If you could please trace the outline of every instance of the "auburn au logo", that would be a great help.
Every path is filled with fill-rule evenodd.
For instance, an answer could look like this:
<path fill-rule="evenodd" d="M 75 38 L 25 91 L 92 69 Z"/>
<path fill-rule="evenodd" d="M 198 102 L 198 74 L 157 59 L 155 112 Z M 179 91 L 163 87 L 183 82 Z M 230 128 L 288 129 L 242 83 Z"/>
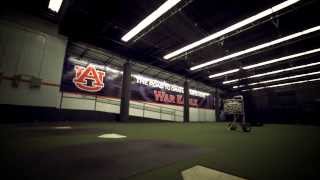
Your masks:
<path fill-rule="evenodd" d="M 76 87 L 82 90 L 90 92 L 97 92 L 104 88 L 104 82 L 105 72 L 103 71 L 96 70 L 96 69 L 93 65 L 89 65 L 86 67 L 79 66 L 75 65 L 74 69 L 76 73 L 75 72 L 75 77 L 73 78 L 73 82 Z M 90 80 L 90 84 L 89 82 Z"/>

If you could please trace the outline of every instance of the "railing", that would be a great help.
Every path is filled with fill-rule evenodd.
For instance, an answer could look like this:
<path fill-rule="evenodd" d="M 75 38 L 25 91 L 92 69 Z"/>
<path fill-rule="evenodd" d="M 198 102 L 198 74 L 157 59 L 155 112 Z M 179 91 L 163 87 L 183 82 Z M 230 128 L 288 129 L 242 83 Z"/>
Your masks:
<path fill-rule="evenodd" d="M 144 118 L 149 118 L 162 120 L 177 121 L 182 121 L 183 119 L 183 112 L 182 110 L 166 107 L 159 105 L 151 104 L 146 102 L 140 101 L 130 101 L 130 106 L 129 104 L 130 111 L 130 115 L 139 117 Z M 120 107 L 120 99 L 115 99 L 98 96 L 69 93 L 62 92 L 61 95 L 60 103 L 59 107 L 60 109 L 64 109 L 64 103 L 66 103 L 66 99 L 70 99 L 87 100 L 94 101 L 94 105 L 91 110 L 98 111 L 108 112 L 113 113 L 118 113 L 119 115 Z M 97 103 L 107 104 L 108 105 L 115 106 L 119 110 L 115 111 L 111 111 L 106 109 L 101 110 L 101 108 L 97 110 Z M 74 109 L 78 109 L 75 105 Z"/>

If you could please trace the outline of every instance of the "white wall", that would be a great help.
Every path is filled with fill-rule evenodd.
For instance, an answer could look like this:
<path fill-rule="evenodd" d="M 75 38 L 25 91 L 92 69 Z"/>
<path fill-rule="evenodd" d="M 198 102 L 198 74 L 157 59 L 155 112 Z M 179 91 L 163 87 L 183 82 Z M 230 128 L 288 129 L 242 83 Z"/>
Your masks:
<path fill-rule="evenodd" d="M 179 106 L 168 105 L 162 104 L 153 103 L 145 102 L 130 101 L 129 115 L 134 116 L 149 118 L 164 120 L 169 121 L 183 121 L 183 107 Z"/>
<path fill-rule="evenodd" d="M 67 38 L 62 36 L 57 33 L 57 26 L 37 18 L 26 15 L 12 14 L 0 17 L 0 72 L 3 77 L 0 83 L 0 104 L 19 105 L 49 107 L 107 112 L 116 113 L 120 113 L 120 100 L 118 99 L 97 97 L 91 96 L 68 93 L 61 94 L 59 90 L 67 41 Z M 142 102 L 130 101 L 129 115 L 134 116 L 172 121 L 183 121 L 183 107 L 179 106 Z M 190 121 L 215 121 L 214 110 L 190 108 Z M 15 75 L 23 75 L 23 79 L 29 80 L 31 76 L 41 78 L 43 82 L 48 83 L 52 85 L 43 85 L 39 88 L 30 88 L 30 82 L 20 82 L 18 87 L 12 87 L 12 80 L 7 80 Z"/>
<path fill-rule="evenodd" d="M 182 122 L 183 120 L 183 106 L 169 105 L 165 104 L 151 103 L 142 102 L 130 101 L 130 115 L 134 116 L 145 117 L 164 120 L 171 121 L 175 121 Z M 190 108 L 190 121 L 193 122 L 216 121 L 215 114 L 215 110 L 211 109 L 195 108 Z"/>
<path fill-rule="evenodd" d="M 30 20 L 27 15 L 19 18 L 11 15 L 10 17 L 0 17 L 0 71 L 4 77 L 10 78 L 16 75 L 23 75 L 23 79 L 29 80 L 31 75 L 32 76 L 43 79 L 43 81 L 58 85 L 56 86 L 43 86 L 37 89 L 33 89 L 29 88 L 30 83 L 23 82 L 19 83 L 19 87 L 17 88 L 11 86 L 11 81 L 3 78 L 0 84 L 0 104 L 7 104 L 37 106 L 56 107 L 59 100 L 59 88 L 62 72 L 63 61 L 65 53 L 67 39 L 61 36 L 53 35 L 50 33 L 39 31 L 39 29 L 45 30 L 54 28 L 42 28 L 47 25 L 40 20 L 36 21 L 32 20 L 33 23 L 28 23 Z M 54 30 L 58 30 L 56 26 Z"/>

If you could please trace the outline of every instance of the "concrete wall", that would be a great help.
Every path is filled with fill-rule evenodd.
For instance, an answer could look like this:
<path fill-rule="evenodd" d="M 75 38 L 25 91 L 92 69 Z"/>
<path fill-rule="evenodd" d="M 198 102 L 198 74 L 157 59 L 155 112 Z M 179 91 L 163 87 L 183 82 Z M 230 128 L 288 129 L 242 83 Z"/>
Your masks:
<path fill-rule="evenodd" d="M 83 95 L 79 94 L 61 93 L 59 90 L 65 53 L 67 44 L 67 38 L 62 36 L 57 33 L 57 25 L 26 15 L 8 13 L 0 18 L 0 73 L 2 73 L 2 78 L 0 84 L 0 104 L 9 105 L 15 105 L 41 107 L 46 107 L 70 110 L 81 110 L 107 112 L 119 114 L 119 99 L 106 98 Z M 183 107 L 170 105 L 132 101 L 130 101 L 130 115 L 140 117 L 172 121 L 183 121 Z M 214 110 L 190 108 L 190 121 L 215 121 L 215 117 Z M 40 88 L 30 88 L 30 82 L 32 78 L 41 78 L 42 84 Z M 17 75 L 21 75 L 22 78 L 17 87 L 12 86 L 13 79 Z"/>

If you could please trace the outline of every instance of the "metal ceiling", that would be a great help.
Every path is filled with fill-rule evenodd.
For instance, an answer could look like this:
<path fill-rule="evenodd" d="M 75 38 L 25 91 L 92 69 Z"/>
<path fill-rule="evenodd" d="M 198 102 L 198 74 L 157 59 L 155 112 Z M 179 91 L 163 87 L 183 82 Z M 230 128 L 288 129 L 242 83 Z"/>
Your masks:
<path fill-rule="evenodd" d="M 227 27 L 237 22 L 280 3 L 285 0 L 248 0 L 244 1 L 234 0 L 215 1 L 209 0 L 186 0 L 181 3 L 154 23 L 137 38 L 129 43 L 124 43 L 119 39 L 141 20 L 162 4 L 166 0 L 120 0 L 114 1 L 84 0 L 64 0 L 64 4 L 57 19 L 60 27 L 60 33 L 68 36 L 72 41 L 88 43 L 122 56 L 135 62 L 140 62 L 134 68 L 138 71 L 163 79 L 179 82 L 186 77 L 212 87 L 217 87 L 231 90 L 234 84 L 226 86 L 222 85 L 222 81 L 283 68 L 320 60 L 320 53 L 266 66 L 248 71 L 244 71 L 209 80 L 208 75 L 292 54 L 320 47 L 320 37 L 318 32 L 269 48 L 221 63 L 215 65 L 200 71 L 189 71 L 190 67 L 212 59 L 220 57 L 303 30 L 320 25 L 319 15 L 320 5 L 320 0 L 304 0 L 282 11 L 221 38 L 175 58 L 174 62 L 162 59 L 164 55 L 183 46 Z M 299 70 L 299 73 L 310 72 L 318 69 L 318 67 Z M 274 77 L 281 77 L 298 72 L 288 72 L 274 75 Z M 111 64 L 122 63 L 120 59 L 110 59 Z M 44 8 L 44 2 L 41 7 L 36 1 L 33 5 L 38 4 L 33 10 Z M 260 79 L 269 79 L 273 76 L 268 76 Z M 163 74 L 163 70 L 168 71 Z"/>

